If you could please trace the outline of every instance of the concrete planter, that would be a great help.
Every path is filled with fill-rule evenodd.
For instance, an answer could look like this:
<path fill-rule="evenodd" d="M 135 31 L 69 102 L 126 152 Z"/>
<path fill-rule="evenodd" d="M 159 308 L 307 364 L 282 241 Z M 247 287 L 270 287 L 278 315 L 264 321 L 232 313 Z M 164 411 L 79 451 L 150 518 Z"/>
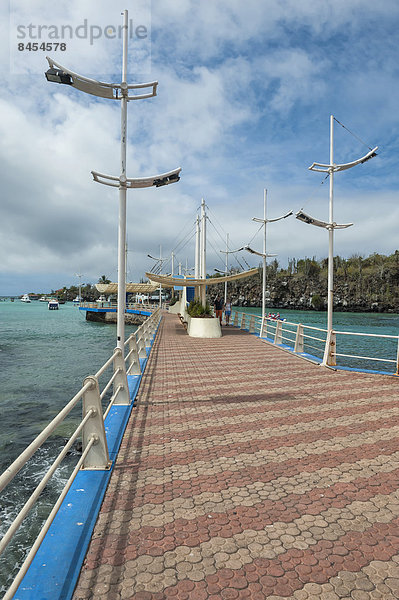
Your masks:
<path fill-rule="evenodd" d="M 169 309 L 168 309 L 170 313 L 175 314 L 181 313 L 181 302 L 179 301 L 177 302 L 171 306 L 169 306 Z"/>
<path fill-rule="evenodd" d="M 218 338 L 222 337 L 222 334 L 219 319 L 214 317 L 210 318 L 192 317 L 188 317 L 188 333 L 191 337 L 206 338 Z"/>

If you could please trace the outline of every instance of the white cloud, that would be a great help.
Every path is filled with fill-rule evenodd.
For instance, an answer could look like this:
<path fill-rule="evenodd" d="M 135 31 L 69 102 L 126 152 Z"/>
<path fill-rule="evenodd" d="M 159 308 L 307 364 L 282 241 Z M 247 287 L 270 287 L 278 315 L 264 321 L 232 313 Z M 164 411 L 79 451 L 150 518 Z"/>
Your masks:
<path fill-rule="evenodd" d="M 336 253 L 391 252 L 396 248 L 398 119 L 396 110 L 398 49 L 392 40 L 398 24 L 399 9 L 392 0 L 377 4 L 369 0 L 313 2 L 240 0 L 213 2 L 153 0 L 150 18 L 152 66 L 149 77 L 160 80 L 157 98 L 129 103 L 128 176 L 145 176 L 183 166 L 181 182 L 171 187 L 128 192 L 128 230 L 132 278 L 139 279 L 151 264 L 146 253 L 171 253 L 183 227 L 191 228 L 201 197 L 205 197 L 219 235 L 210 224 L 209 268 L 220 267 L 225 231 L 238 246 L 249 241 L 257 229 L 250 219 L 262 213 L 263 187 L 268 186 L 270 215 L 301 207 L 307 200 L 310 212 L 322 218 L 327 216 L 328 183 L 320 187 L 321 178 L 306 169 L 312 162 L 329 160 L 329 116 L 331 112 L 368 142 L 382 146 L 379 158 L 336 177 L 336 219 L 356 222 L 356 226 L 336 236 Z M 0 72 L 0 167 L 2 184 L 0 210 L 0 294 L 26 292 L 26 281 L 47 282 L 49 290 L 74 281 L 77 270 L 93 281 L 102 273 L 116 279 L 118 190 L 92 183 L 90 170 L 118 175 L 120 158 L 120 103 L 97 99 L 46 81 L 42 73 L 47 68 L 43 53 L 36 55 L 33 66 L 33 54 L 23 56 L 31 75 L 17 76 L 10 73 L 6 8 L 2 5 Z M 269 228 L 268 243 L 283 264 L 289 256 L 326 256 L 326 235 L 291 219 Z M 120 45 L 109 46 L 100 40 L 93 54 L 79 48 L 59 62 L 88 75 L 108 73 L 117 81 L 120 76 Z M 49 12 L 47 3 L 12 0 L 15 6 L 28 6 L 32 22 L 69 19 L 76 23 L 93 13 L 93 0 L 58 1 Z M 363 144 L 336 125 L 336 158 L 343 161 L 363 154 Z M 118 22 L 125 2 L 95 2 L 101 21 Z M 193 262 L 192 239 L 176 260 Z M 139 81 L 139 67 L 132 59 L 130 79 Z"/>

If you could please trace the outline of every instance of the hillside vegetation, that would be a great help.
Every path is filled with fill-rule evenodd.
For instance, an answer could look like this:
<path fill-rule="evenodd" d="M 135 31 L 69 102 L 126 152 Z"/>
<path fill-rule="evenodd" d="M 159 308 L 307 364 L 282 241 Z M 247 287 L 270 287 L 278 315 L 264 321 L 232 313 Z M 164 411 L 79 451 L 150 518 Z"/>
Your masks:
<path fill-rule="evenodd" d="M 387 256 L 375 253 L 366 258 L 356 254 L 349 258 L 334 257 L 334 310 L 348 311 L 399 312 L 399 251 Z M 275 308 L 287 308 L 307 310 L 325 310 L 327 305 L 327 259 L 318 260 L 314 258 L 294 259 L 289 260 L 287 269 L 280 268 L 277 260 L 272 261 L 267 268 L 267 306 Z M 234 305 L 245 306 L 260 306 L 262 301 L 262 271 L 261 266 L 257 276 L 228 284 L 228 293 Z M 213 299 L 217 293 L 224 294 L 224 284 L 209 289 Z"/>

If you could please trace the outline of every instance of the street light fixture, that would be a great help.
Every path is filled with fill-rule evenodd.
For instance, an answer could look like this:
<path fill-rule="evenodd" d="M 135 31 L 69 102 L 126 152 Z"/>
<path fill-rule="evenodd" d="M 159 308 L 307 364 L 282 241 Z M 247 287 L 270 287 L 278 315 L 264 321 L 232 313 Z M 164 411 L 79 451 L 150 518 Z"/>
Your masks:
<path fill-rule="evenodd" d="M 260 337 L 264 336 L 263 335 L 264 323 L 265 319 L 266 299 L 266 276 L 267 258 L 277 256 L 274 254 L 267 254 L 266 249 L 266 235 L 267 223 L 276 222 L 287 218 L 293 214 L 292 210 L 281 216 L 276 218 L 270 219 L 266 218 L 267 193 L 267 189 L 264 189 L 264 215 L 263 219 L 254 217 L 252 220 L 263 224 L 263 253 L 259 253 L 248 246 L 244 248 L 249 252 L 262 257 L 263 264 L 262 289 L 262 320 L 260 332 Z"/>
<path fill-rule="evenodd" d="M 103 98 L 118 100 L 121 102 L 121 172 L 119 177 L 107 175 L 92 171 L 94 181 L 110 186 L 119 188 L 118 260 L 118 289 L 117 322 L 117 346 L 124 351 L 125 324 L 124 320 L 126 297 L 126 280 L 125 273 L 126 259 L 125 255 L 126 237 L 126 189 L 152 187 L 159 187 L 179 181 L 181 168 L 159 175 L 151 177 L 130 179 L 126 175 L 127 123 L 127 101 L 151 98 L 156 96 L 158 81 L 138 84 L 127 84 L 128 43 L 128 10 L 123 10 L 123 20 L 122 83 L 107 83 L 88 78 L 78 74 L 64 67 L 49 57 L 46 57 L 50 67 L 45 74 L 47 81 L 69 85 L 83 92 Z M 138 89 L 138 93 L 133 92 Z"/>
<path fill-rule="evenodd" d="M 72 77 L 67 73 L 60 69 L 57 69 L 53 67 L 48 69 L 48 70 L 45 74 L 47 80 L 51 82 L 62 83 L 62 84 L 73 85 Z"/>
<path fill-rule="evenodd" d="M 296 213 L 296 218 L 306 223 L 327 229 L 329 233 L 328 277 L 328 298 L 327 321 L 327 341 L 322 364 L 324 365 L 335 365 L 335 355 L 333 354 L 335 342 L 332 332 L 333 326 L 333 261 L 334 229 L 344 229 L 354 225 L 351 223 L 338 225 L 333 218 L 333 193 L 334 173 L 343 171 L 366 162 L 377 155 L 378 146 L 374 147 L 364 156 L 358 159 L 348 163 L 338 164 L 334 164 L 334 116 L 330 115 L 330 163 L 326 164 L 314 162 L 308 169 L 313 171 L 327 173 L 330 179 L 329 196 L 329 221 L 327 222 L 315 219 L 305 213 L 301 210 Z"/>

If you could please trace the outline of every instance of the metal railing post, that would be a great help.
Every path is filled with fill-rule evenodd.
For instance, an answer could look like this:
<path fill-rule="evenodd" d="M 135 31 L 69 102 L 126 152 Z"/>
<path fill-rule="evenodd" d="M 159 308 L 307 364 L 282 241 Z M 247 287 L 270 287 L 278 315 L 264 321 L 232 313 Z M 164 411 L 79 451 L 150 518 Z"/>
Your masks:
<path fill-rule="evenodd" d="M 135 333 L 136 340 L 138 349 L 138 353 L 140 358 L 146 358 L 147 356 L 145 339 L 144 334 L 141 327 Z"/>
<path fill-rule="evenodd" d="M 276 326 L 274 343 L 277 344 L 281 344 L 282 342 L 282 322 L 280 321 L 276 321 Z"/>
<path fill-rule="evenodd" d="M 146 347 L 150 346 L 151 333 L 150 332 L 150 325 L 146 320 L 142 325 L 142 333 L 144 340 L 145 345 Z"/>
<path fill-rule="evenodd" d="M 128 345 L 129 349 L 128 358 L 128 365 L 127 373 L 130 375 L 141 375 L 141 369 L 136 339 L 134 334 L 131 334 L 128 339 Z"/>
<path fill-rule="evenodd" d="M 333 330 L 329 330 L 327 334 L 326 342 L 323 359 L 322 365 L 336 366 L 336 335 Z"/>
<path fill-rule="evenodd" d="M 398 338 L 398 344 L 397 349 L 396 366 L 396 375 L 399 375 L 399 335 Z"/>
<path fill-rule="evenodd" d="M 234 318 L 233 325 L 236 327 L 238 327 L 238 313 L 237 310 L 234 314 Z"/>
<path fill-rule="evenodd" d="M 250 318 L 249 327 L 249 331 L 250 333 L 254 333 L 255 331 L 255 317 L 253 314 Z"/>
<path fill-rule="evenodd" d="M 116 374 L 113 385 L 114 393 L 116 395 L 114 405 L 130 405 L 130 398 L 128 384 L 127 379 L 125 362 L 122 350 L 121 348 L 115 348 L 114 353 L 113 367 Z"/>
<path fill-rule="evenodd" d="M 296 337 L 295 339 L 294 352 L 301 353 L 305 352 L 304 351 L 304 344 L 303 325 L 298 323 L 297 328 Z"/>
<path fill-rule="evenodd" d="M 82 469 L 97 470 L 109 469 L 111 465 L 106 438 L 98 380 L 93 376 L 89 376 L 84 381 L 84 385 L 90 382 L 92 386 L 84 393 L 82 401 L 82 412 L 83 420 L 90 411 L 91 416 L 84 425 L 82 433 L 82 449 L 83 453 L 91 440 L 95 440 L 83 462 Z"/>
<path fill-rule="evenodd" d="M 268 325 L 269 325 L 267 317 L 265 317 L 262 326 L 262 337 L 268 337 Z"/>
<path fill-rule="evenodd" d="M 240 325 L 240 329 L 245 329 L 246 327 L 246 317 L 245 313 L 242 313 L 241 323 Z"/>

